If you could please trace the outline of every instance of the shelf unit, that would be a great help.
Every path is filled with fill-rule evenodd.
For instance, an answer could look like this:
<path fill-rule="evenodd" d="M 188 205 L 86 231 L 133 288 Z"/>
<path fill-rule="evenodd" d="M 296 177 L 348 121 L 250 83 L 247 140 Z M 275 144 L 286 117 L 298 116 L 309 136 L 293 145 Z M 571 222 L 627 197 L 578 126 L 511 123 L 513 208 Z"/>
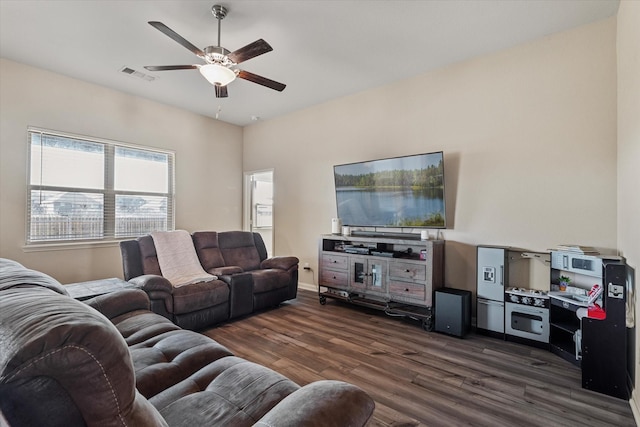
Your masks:
<path fill-rule="evenodd" d="M 586 275 L 572 272 L 563 266 L 551 265 L 551 283 L 556 285 L 559 275 L 573 273 L 573 281 L 585 283 L 589 280 L 603 286 L 604 290 L 601 300 L 597 301 L 605 312 L 604 318 L 577 317 L 576 311 L 584 305 L 574 304 L 551 295 L 550 314 L 550 351 L 581 368 L 583 388 L 627 400 L 633 387 L 631 374 L 632 370 L 628 356 L 628 329 L 626 325 L 626 304 L 627 292 L 626 288 L 627 268 L 624 259 L 593 258 L 597 261 L 601 259 L 597 274 Z"/>
<path fill-rule="evenodd" d="M 562 301 L 552 297 L 550 300 L 550 336 L 549 343 L 551 352 L 579 367 L 581 366 L 581 348 L 575 344 L 576 331 L 581 330 L 581 323 L 576 314 L 576 312 L 581 306 Z"/>
<path fill-rule="evenodd" d="M 443 286 L 444 256 L 444 240 L 419 240 L 419 236 L 409 235 L 401 236 L 362 236 L 322 235 L 319 242 L 319 302 L 326 305 L 327 298 L 335 299 L 383 311 L 391 315 L 405 316 L 421 320 L 424 330 L 433 330 L 433 292 Z"/>

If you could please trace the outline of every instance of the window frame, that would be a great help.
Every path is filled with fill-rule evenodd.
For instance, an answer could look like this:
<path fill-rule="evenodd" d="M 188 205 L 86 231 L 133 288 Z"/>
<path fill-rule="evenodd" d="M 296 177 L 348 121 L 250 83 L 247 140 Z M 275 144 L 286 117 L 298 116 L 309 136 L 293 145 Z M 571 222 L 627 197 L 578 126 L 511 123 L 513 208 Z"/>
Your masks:
<path fill-rule="evenodd" d="M 30 249 L 49 248 L 75 246 L 79 247 L 109 245 L 116 244 L 120 241 L 139 237 L 135 235 L 116 236 L 116 197 L 120 195 L 129 196 L 158 196 L 167 198 L 167 207 L 166 222 L 168 231 L 175 230 L 175 151 L 95 137 L 28 126 L 27 131 L 27 188 L 26 195 L 25 250 Z M 104 180 L 102 189 L 84 187 L 64 187 L 31 183 L 32 144 L 32 134 L 66 138 L 100 144 L 104 147 Z M 32 211 L 32 191 L 88 192 L 103 195 L 103 205 L 102 220 L 103 224 L 102 237 L 42 239 L 33 240 L 31 235 Z M 166 193 L 144 191 L 115 190 L 115 165 L 116 147 L 135 150 L 167 156 L 168 180 Z"/>

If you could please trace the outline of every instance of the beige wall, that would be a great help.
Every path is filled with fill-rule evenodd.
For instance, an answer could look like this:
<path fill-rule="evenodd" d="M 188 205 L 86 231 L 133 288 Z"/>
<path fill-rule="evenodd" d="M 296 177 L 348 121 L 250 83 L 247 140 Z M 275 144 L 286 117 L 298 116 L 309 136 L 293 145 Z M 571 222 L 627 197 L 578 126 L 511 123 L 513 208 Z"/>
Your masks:
<path fill-rule="evenodd" d="M 248 126 L 244 131 L 244 170 L 274 169 L 275 233 L 275 254 L 295 254 L 317 271 L 317 241 L 320 234 L 330 232 L 330 221 L 336 214 L 332 168 L 334 164 L 442 150 L 445 154 L 445 163 L 448 230 L 443 233 L 446 240 L 446 285 L 475 290 L 475 244 L 511 245 L 541 251 L 560 243 L 575 243 L 613 250 L 616 246 L 616 100 L 615 17 L 524 45 L 454 65 L 404 81 L 322 104 L 273 120 Z M 311 274 L 301 271 L 301 282 L 314 283 Z"/>
<path fill-rule="evenodd" d="M 216 229 L 237 229 L 241 227 L 242 189 L 242 128 L 98 86 L 6 60 L 0 60 L 0 256 L 14 259 L 32 268 L 45 271 L 64 283 L 110 277 L 122 277 L 120 253 L 117 245 L 87 250 L 64 250 L 37 252 L 24 252 L 26 205 L 27 125 L 172 150 L 176 151 L 176 227 L 189 230 Z"/>
<path fill-rule="evenodd" d="M 629 266 L 635 270 L 636 288 L 640 273 L 640 192 L 638 188 L 640 181 L 640 21 L 640 2 L 622 0 L 618 13 L 617 40 L 618 82 L 618 229 L 618 245 Z M 640 422 L 640 395 L 637 388 L 640 383 L 640 368 L 636 363 L 635 372 L 635 382 L 636 386 L 631 403 L 636 420 Z M 636 327 L 636 355 L 640 354 L 640 328 Z M 636 320 L 640 304 L 640 298 L 636 297 Z"/>

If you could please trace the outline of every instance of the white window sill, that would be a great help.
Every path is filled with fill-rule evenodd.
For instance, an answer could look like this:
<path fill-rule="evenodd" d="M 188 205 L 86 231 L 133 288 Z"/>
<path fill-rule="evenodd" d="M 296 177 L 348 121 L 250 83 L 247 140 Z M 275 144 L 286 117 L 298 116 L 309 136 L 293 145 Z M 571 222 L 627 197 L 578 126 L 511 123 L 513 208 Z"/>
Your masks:
<path fill-rule="evenodd" d="M 107 241 L 94 241 L 72 242 L 41 243 L 27 244 L 22 247 L 24 253 L 33 252 L 53 251 L 62 250 L 91 249 L 118 246 L 121 240 L 109 240 Z"/>

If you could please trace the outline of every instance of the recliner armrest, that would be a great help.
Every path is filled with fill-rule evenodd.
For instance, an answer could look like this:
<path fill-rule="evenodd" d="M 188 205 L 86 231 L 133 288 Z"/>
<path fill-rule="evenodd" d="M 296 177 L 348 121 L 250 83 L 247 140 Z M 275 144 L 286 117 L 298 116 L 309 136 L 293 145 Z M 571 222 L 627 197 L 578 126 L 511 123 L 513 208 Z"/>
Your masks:
<path fill-rule="evenodd" d="M 240 267 L 238 266 L 224 266 L 222 267 L 217 267 L 210 269 L 207 271 L 208 273 L 217 276 L 230 275 L 242 273 L 245 271 Z"/>
<path fill-rule="evenodd" d="M 174 288 L 170 281 L 163 276 L 151 274 L 130 278 L 129 283 L 137 288 L 146 292 L 150 301 L 152 311 L 174 321 L 172 314 L 174 311 L 173 293 Z"/>
<path fill-rule="evenodd" d="M 341 381 L 323 380 L 306 385 L 294 392 L 281 401 L 258 421 L 254 426 L 273 426 L 286 427 L 303 426 L 307 427 L 324 426 L 364 426 L 373 414 L 375 404 L 371 397 L 361 389 L 353 385 Z"/>
<path fill-rule="evenodd" d="M 294 267 L 298 266 L 299 260 L 297 257 L 289 256 L 279 256 L 275 257 L 269 258 L 261 262 L 260 268 L 265 269 L 274 269 L 289 270 Z"/>
<path fill-rule="evenodd" d="M 120 291 L 98 296 L 83 302 L 100 312 L 110 320 L 120 315 L 137 310 L 149 310 L 150 305 L 148 295 L 140 289 L 125 289 Z"/>
<path fill-rule="evenodd" d="M 230 318 L 236 318 L 252 313 L 254 308 L 253 303 L 253 295 L 254 287 L 253 276 L 251 272 L 228 275 L 224 275 L 217 277 L 229 286 L 230 292 L 229 300 Z"/>
<path fill-rule="evenodd" d="M 137 288 L 141 289 L 148 293 L 156 291 L 165 292 L 171 294 L 173 290 L 173 287 L 170 281 L 164 277 L 156 275 L 149 274 L 136 277 L 129 280 L 129 282 Z"/>

